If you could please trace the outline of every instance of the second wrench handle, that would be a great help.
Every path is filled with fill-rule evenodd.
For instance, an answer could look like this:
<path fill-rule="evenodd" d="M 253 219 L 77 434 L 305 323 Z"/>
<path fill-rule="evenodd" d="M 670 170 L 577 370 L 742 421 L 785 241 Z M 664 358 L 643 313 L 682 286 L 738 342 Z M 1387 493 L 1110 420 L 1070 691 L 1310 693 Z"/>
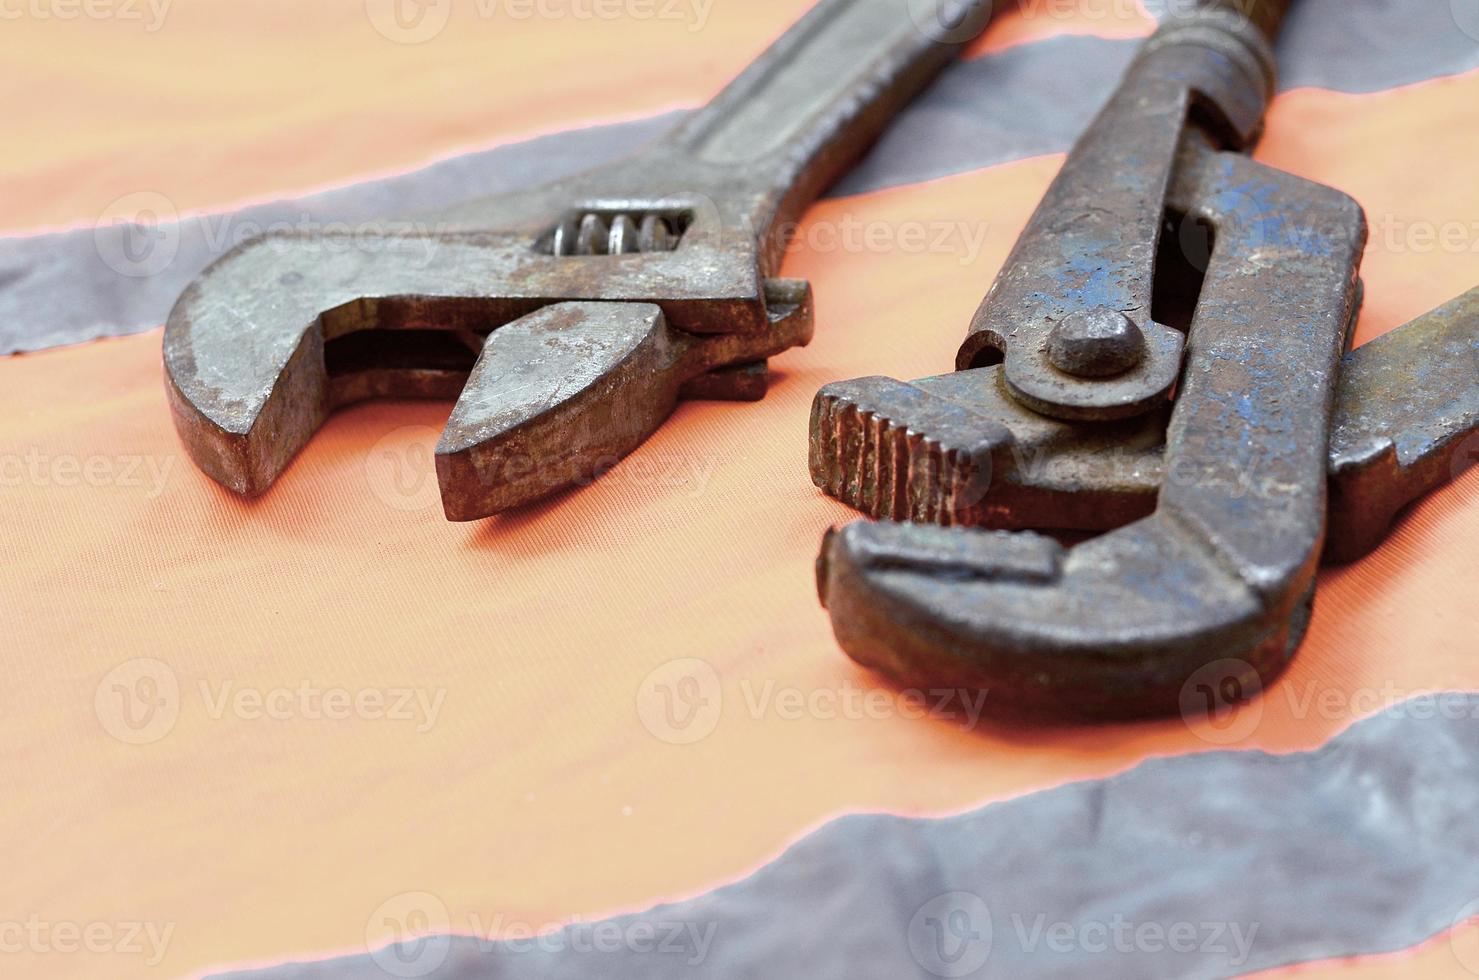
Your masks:
<path fill-rule="evenodd" d="M 789 223 L 872 144 L 893 116 L 967 44 L 983 31 L 992 16 L 993 0 L 822 0 L 705 107 L 691 116 L 653 149 L 689 159 L 702 170 L 722 174 L 724 196 L 740 203 L 743 213 L 725 217 L 749 222 L 762 242 L 763 264 L 771 271 L 780 250 L 774 228 Z"/>

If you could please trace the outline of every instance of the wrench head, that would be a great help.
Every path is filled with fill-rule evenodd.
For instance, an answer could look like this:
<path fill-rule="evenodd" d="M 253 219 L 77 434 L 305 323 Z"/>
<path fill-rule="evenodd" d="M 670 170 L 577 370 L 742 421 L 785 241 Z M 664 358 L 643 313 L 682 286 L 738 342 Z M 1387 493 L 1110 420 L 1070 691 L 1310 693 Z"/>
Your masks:
<path fill-rule="evenodd" d="M 1172 197 L 1217 226 L 1218 239 L 1187 339 L 1189 358 L 1173 408 L 1138 418 L 1076 422 L 1040 416 L 1021 403 L 1002 364 L 908 384 L 875 378 L 829 386 L 816 399 L 812 435 L 813 478 L 820 486 L 881 518 L 925 523 L 856 524 L 826 538 L 818 566 L 818 587 L 842 648 L 855 659 L 909 686 L 983 689 L 996 696 L 1001 713 L 1061 717 L 1139 717 L 1176 712 L 1185 690 L 1214 662 L 1233 661 L 1255 689 L 1272 681 L 1288 664 L 1307 625 L 1325 521 L 1329 442 L 1340 360 L 1355 308 L 1366 221 L 1357 204 L 1338 192 L 1270 170 L 1238 154 L 1195 148 L 1186 154 Z M 1039 535 L 975 530 L 977 526 L 1115 529 L 1069 549 Z"/>
<path fill-rule="evenodd" d="M 182 294 L 165 325 L 164 362 L 174 420 L 188 451 L 203 471 L 238 494 L 257 495 L 268 489 L 334 408 L 370 397 L 461 398 L 438 471 L 449 516 L 469 521 L 553 492 L 631 452 L 668 414 L 679 396 L 755 397 L 765 378 L 753 365 L 811 338 L 812 305 L 806 284 L 764 278 L 755 235 L 702 195 L 594 197 L 577 180 L 539 192 L 479 202 L 457 217 L 506 222 L 498 232 L 447 228 L 360 234 L 272 235 L 250 240 L 219 259 Z M 501 456 L 559 444 L 559 455 L 537 462 L 537 478 L 520 478 L 518 493 L 487 474 L 519 472 L 524 463 Z M 518 324 L 508 341 L 485 345 L 485 337 Z M 484 389 L 509 383 L 525 386 L 507 398 Z M 524 358 L 536 358 L 537 368 L 524 371 Z M 595 364 L 606 380 L 596 386 Z"/>
<path fill-rule="evenodd" d="M 1188 687 L 1210 664 L 1229 658 L 1246 667 L 1250 690 L 1266 688 L 1285 670 L 1308 625 L 1312 586 L 1274 608 L 1192 541 L 1164 523 L 1149 519 L 1069 550 L 1051 538 L 1030 532 L 996 532 L 903 523 L 854 524 L 828 534 L 818 560 L 818 590 L 840 644 L 852 659 L 908 689 L 979 690 L 989 696 L 992 717 L 1022 720 L 1131 720 L 1175 713 Z"/>

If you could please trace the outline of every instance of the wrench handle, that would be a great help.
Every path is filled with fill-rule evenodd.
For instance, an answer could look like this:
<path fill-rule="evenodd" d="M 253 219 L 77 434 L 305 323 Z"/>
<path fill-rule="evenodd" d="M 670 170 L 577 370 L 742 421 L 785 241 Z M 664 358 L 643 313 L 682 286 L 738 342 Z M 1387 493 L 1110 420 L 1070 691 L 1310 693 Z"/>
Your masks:
<path fill-rule="evenodd" d="M 761 241 L 764 266 L 771 273 L 781 244 L 773 230 L 789 224 L 872 144 L 894 115 L 968 43 L 985 29 L 995 5 L 989 0 L 822 0 L 705 107 L 691 116 L 656 147 L 660 154 L 682 156 L 713 176 L 712 196 L 738 202 L 737 212 L 725 218 L 749 223 Z"/>

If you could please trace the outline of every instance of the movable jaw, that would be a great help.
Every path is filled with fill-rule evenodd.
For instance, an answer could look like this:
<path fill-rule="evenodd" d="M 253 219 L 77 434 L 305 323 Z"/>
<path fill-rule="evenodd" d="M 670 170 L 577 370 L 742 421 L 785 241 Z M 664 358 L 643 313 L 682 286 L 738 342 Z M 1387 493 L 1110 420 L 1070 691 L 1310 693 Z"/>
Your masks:
<path fill-rule="evenodd" d="M 552 305 L 495 331 L 490 337 L 436 449 L 436 465 L 447 518 L 454 521 L 475 520 L 532 502 L 562 488 L 585 484 L 634 450 L 664 422 L 682 397 L 751 401 L 764 393 L 763 358 L 809 340 L 813 320 L 809 285 L 796 281 L 775 281 L 770 297 L 773 331 L 759 336 L 732 334 L 702 338 L 668 328 L 661 308 L 651 304 L 581 302 Z"/>
<path fill-rule="evenodd" d="M 1115 422 L 1073 423 L 1037 414 L 1013 397 L 998 365 L 905 382 L 881 376 L 831 383 L 820 390 L 814 402 L 810 430 L 810 466 L 814 484 L 830 495 L 875 519 L 969 528 L 1101 531 L 1119 527 L 1153 513 L 1165 471 L 1165 436 L 1170 414 L 1169 402 L 1154 412 Z"/>

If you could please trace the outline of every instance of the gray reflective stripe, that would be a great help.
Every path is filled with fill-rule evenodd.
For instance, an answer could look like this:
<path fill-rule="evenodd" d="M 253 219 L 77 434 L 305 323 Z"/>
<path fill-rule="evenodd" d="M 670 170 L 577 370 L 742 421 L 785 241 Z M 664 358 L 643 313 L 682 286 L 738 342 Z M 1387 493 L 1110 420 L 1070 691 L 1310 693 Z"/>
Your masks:
<path fill-rule="evenodd" d="M 690 977 L 827 978 L 1221 978 L 1301 962 L 1396 951 L 1416 945 L 1479 913 L 1479 697 L 1458 694 L 1412 699 L 1352 728 L 1318 751 L 1298 755 L 1228 752 L 1155 760 L 1108 780 L 1069 785 L 939 821 L 874 815 L 840 818 L 800 842 L 753 876 L 692 900 L 532 939 L 487 942 L 492 929 L 528 927 L 507 910 L 485 908 L 450 919 L 461 939 L 429 938 L 344 959 L 229 975 L 239 980 L 367 980 L 388 976 L 652 979 Z M 408 893 L 365 913 L 380 928 L 390 917 L 406 926 L 438 898 Z M 1468 950 L 1455 949 L 1455 973 L 1461 974 Z"/>
<path fill-rule="evenodd" d="M 149 192 L 137 197 L 138 206 L 155 211 L 159 226 L 147 232 L 135 226 L 107 226 L 39 236 L 0 238 L 0 353 L 33 350 L 160 327 L 181 291 L 212 260 L 251 234 L 277 230 L 325 230 L 396 227 L 384 217 L 436 211 L 464 199 L 527 187 L 585 169 L 662 134 L 680 115 L 674 114 L 616 126 L 577 130 L 453 158 L 396 178 L 365 182 L 299 199 L 281 201 L 181 222 L 169 221 L 170 201 Z"/>
<path fill-rule="evenodd" d="M 156 328 L 182 290 L 214 257 L 255 230 L 357 226 L 386 217 L 434 211 L 473 197 L 524 187 L 595 166 L 657 135 L 675 120 L 672 115 L 619 125 L 585 129 L 451 159 L 411 174 L 183 223 L 171 223 L 169 201 L 146 195 L 137 202 L 162 222 L 150 233 L 131 225 L 0 240 L 0 353 L 38 349 Z M 956 65 L 905 112 L 868 158 L 833 190 L 834 195 L 856 194 L 1066 150 L 1108 93 L 1139 42 L 1062 36 Z M 1368 92 L 1479 67 L 1479 7 L 1469 19 L 1473 37 L 1458 27 L 1471 0 L 1303 0 L 1292 13 L 1280 50 L 1285 87 L 1314 85 L 1349 92 Z"/>

